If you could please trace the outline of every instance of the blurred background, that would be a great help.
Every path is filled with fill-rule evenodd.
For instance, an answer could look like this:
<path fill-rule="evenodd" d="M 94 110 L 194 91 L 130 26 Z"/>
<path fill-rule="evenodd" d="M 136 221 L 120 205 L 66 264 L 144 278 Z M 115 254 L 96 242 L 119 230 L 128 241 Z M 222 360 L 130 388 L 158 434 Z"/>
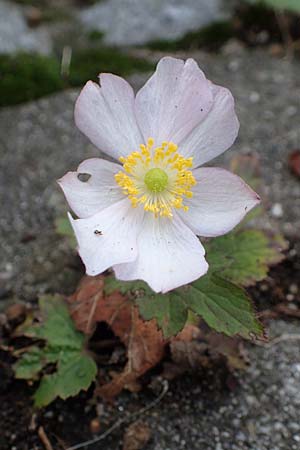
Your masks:
<path fill-rule="evenodd" d="M 237 53 L 243 48 L 265 47 L 269 54 L 277 57 L 300 53 L 300 31 L 299 20 L 300 2 L 296 0 L 267 0 L 263 1 L 249 0 L 188 0 L 182 1 L 170 0 L 0 0 L 0 106 L 12 105 L 35 99 L 56 91 L 83 85 L 87 79 L 95 79 L 100 71 L 116 72 L 123 76 L 151 71 L 157 58 L 152 52 L 170 53 L 179 51 L 183 56 L 200 50 L 212 53 Z"/>
<path fill-rule="evenodd" d="M 127 78 L 136 91 L 147 80 L 161 56 L 172 55 L 182 58 L 193 57 L 212 81 L 229 88 L 235 97 L 237 111 L 241 124 L 240 134 L 232 149 L 211 163 L 234 169 L 241 162 L 237 158 L 242 155 L 243 174 L 262 178 L 257 190 L 263 198 L 267 213 L 258 225 L 270 231 L 279 230 L 288 241 L 287 262 L 256 290 L 268 305 L 270 297 L 287 303 L 291 316 L 300 317 L 299 283 L 300 268 L 300 0 L 0 0 L 0 316 L 6 305 L 16 299 L 33 303 L 41 293 L 72 293 L 83 272 L 82 265 L 69 244 L 60 234 L 58 219 L 64 216 L 68 207 L 55 181 L 68 171 L 75 170 L 83 159 L 99 155 L 99 151 L 76 129 L 73 118 L 74 103 L 82 86 L 90 79 L 97 80 L 98 72 L 112 72 Z M 153 415 L 154 429 L 159 430 L 159 438 L 155 450 L 177 449 L 234 450 L 298 450 L 300 445 L 299 397 L 300 373 L 299 341 L 280 351 L 256 348 L 254 360 L 241 393 L 234 392 L 234 381 L 228 381 L 229 394 L 219 390 L 212 374 L 206 387 L 183 385 L 176 388 L 158 416 Z M 19 396 L 10 414 L 14 418 L 7 438 L 10 443 L 7 449 L 40 448 L 28 445 L 14 447 L 14 442 L 21 443 L 28 430 L 27 406 L 18 410 Z M 70 433 L 78 431 L 75 439 L 80 440 L 77 422 L 72 422 L 74 404 L 57 424 L 65 431 L 64 423 L 68 423 Z M 278 321 L 273 331 L 283 334 L 292 331 L 299 334 L 299 325 Z M 3 406 L 3 417 L 9 417 L 10 399 Z M 61 417 L 60 405 L 53 415 Z M 76 417 L 83 416 L 80 404 Z M 7 430 L 0 430 L 0 439 Z"/>

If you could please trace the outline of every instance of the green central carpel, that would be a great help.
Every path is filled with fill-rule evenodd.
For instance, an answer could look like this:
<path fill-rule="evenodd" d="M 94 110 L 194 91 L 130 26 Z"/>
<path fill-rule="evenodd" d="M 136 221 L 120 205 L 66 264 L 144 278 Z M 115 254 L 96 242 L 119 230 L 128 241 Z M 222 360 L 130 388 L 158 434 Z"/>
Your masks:
<path fill-rule="evenodd" d="M 146 185 L 150 192 L 157 193 L 163 192 L 166 188 L 168 183 L 168 177 L 167 173 L 163 170 L 159 168 L 152 168 L 147 172 L 145 176 L 144 181 Z"/>

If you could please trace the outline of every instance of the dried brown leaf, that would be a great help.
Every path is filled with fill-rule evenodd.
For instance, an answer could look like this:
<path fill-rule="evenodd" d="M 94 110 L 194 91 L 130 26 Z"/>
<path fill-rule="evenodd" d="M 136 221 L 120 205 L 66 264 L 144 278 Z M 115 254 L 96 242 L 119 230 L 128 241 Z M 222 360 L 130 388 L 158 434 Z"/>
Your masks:
<path fill-rule="evenodd" d="M 83 277 L 77 289 L 73 295 L 69 297 L 70 313 L 78 329 L 88 335 L 92 334 L 96 326 L 97 320 L 95 316 L 98 302 L 103 296 L 104 282 L 104 277 L 101 275 L 94 277 L 87 276 Z"/>
<path fill-rule="evenodd" d="M 114 321 L 110 324 L 113 330 L 127 346 L 127 363 L 122 373 L 114 375 L 112 381 L 102 386 L 97 389 L 98 394 L 107 399 L 112 398 L 119 394 L 124 387 L 131 389 L 137 379 L 155 365 L 163 358 L 166 342 L 163 338 L 161 331 L 158 330 L 154 320 L 145 322 L 140 319 L 137 308 L 132 305 L 127 301 L 126 306 L 119 310 L 124 314 L 114 317 Z M 125 331 L 125 323 L 121 316 L 130 312 L 130 319 L 127 318 L 127 328 Z M 122 334 L 118 334 L 119 322 L 122 322 Z"/>
<path fill-rule="evenodd" d="M 300 150 L 296 150 L 291 153 L 290 153 L 288 162 L 291 172 L 298 177 L 300 177 Z"/>
<path fill-rule="evenodd" d="M 20 303 L 16 303 L 11 305 L 6 309 L 5 313 L 9 321 L 19 321 L 17 322 L 23 321 L 26 316 L 26 307 L 24 304 Z"/>
<path fill-rule="evenodd" d="M 188 370 L 195 370 L 201 367 L 211 368 L 217 363 L 223 360 L 230 369 L 245 369 L 247 365 L 247 359 L 243 348 L 241 339 L 228 337 L 222 334 L 214 332 L 201 322 L 200 327 L 193 325 L 187 325 L 180 334 L 171 341 L 170 346 L 172 359 L 178 366 Z"/>
<path fill-rule="evenodd" d="M 115 291 L 109 295 L 104 294 L 104 276 L 90 277 L 86 276 L 82 280 L 74 295 L 69 298 L 70 307 L 72 316 L 78 328 L 87 334 L 91 334 L 95 328 L 97 322 L 105 322 L 120 339 L 125 346 L 127 351 L 127 363 L 121 373 L 112 372 L 112 381 L 97 388 L 97 393 L 107 399 L 111 399 L 120 393 L 123 388 L 137 389 L 137 379 L 155 365 L 162 359 L 167 342 L 163 338 L 162 333 L 157 328 L 155 320 L 144 322 L 140 317 L 137 309 L 129 299 L 118 291 Z"/>

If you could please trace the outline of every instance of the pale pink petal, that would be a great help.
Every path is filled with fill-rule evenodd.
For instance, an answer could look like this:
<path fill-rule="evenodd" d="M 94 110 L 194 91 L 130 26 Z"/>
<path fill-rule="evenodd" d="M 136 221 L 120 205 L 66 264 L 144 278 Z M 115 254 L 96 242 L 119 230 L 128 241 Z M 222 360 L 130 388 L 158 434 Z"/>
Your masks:
<path fill-rule="evenodd" d="M 98 158 L 92 158 L 81 163 L 76 172 L 69 172 L 64 176 L 58 182 L 62 189 L 71 208 L 79 218 L 84 218 L 89 217 L 97 213 L 111 205 L 123 199 L 124 195 L 114 179 L 114 175 L 120 171 L 121 166 L 117 164 Z"/>
<path fill-rule="evenodd" d="M 70 214 L 69 217 L 77 239 L 78 245 L 78 251 L 85 265 L 87 274 L 93 276 L 101 273 L 113 265 L 123 263 L 134 261 L 137 256 L 137 236 L 140 231 L 143 214 L 143 210 L 138 208 L 136 209 L 132 208 L 130 201 L 126 198 L 114 204 L 91 217 L 83 219 L 74 220 Z"/>
<path fill-rule="evenodd" d="M 128 83 L 123 79 L 114 75 L 104 73 L 100 75 L 100 86 L 90 80 L 82 90 L 77 100 L 75 108 L 75 121 L 77 126 L 91 141 L 96 146 L 101 150 L 117 160 L 122 155 L 126 155 L 135 150 L 137 150 L 139 145 L 143 142 L 142 137 L 137 124 L 134 111 L 134 92 Z"/>
<path fill-rule="evenodd" d="M 193 156 L 194 167 L 201 165 L 221 154 L 233 144 L 238 134 L 239 128 L 239 122 L 234 109 L 234 100 L 229 90 L 225 88 L 213 85 L 214 102 L 213 106 L 204 120 L 196 126 L 193 130 L 180 145 L 179 152 L 186 157 Z"/>
<path fill-rule="evenodd" d="M 176 216 L 171 220 L 168 218 L 162 218 L 154 219 L 151 214 L 145 214 L 142 230 L 138 237 L 138 258 L 133 262 L 114 266 L 116 277 L 122 280 L 131 280 L 140 279 L 146 281 L 155 292 L 166 292 L 173 289 L 191 282 L 205 274 L 208 269 L 208 265 L 204 257 L 205 251 L 199 240 L 191 230 Z"/>
<path fill-rule="evenodd" d="M 226 170 L 219 168 L 198 168 L 193 173 L 197 181 L 197 185 L 193 187 L 193 196 L 190 200 L 186 200 L 185 203 L 190 209 L 186 212 L 180 212 L 181 219 L 199 236 L 211 237 L 225 234 L 235 227 L 253 207 L 257 205 L 260 201 L 259 196 L 239 177 Z"/>
<path fill-rule="evenodd" d="M 172 141 L 178 145 L 198 123 L 204 120 L 211 108 L 213 103 L 213 98 L 211 84 L 207 79 L 194 60 L 189 59 L 185 62 L 182 60 L 169 57 L 163 57 L 158 64 L 156 71 L 139 92 L 136 97 L 136 116 L 145 140 L 150 137 L 154 138 L 156 144 L 161 144 L 162 141 Z"/>

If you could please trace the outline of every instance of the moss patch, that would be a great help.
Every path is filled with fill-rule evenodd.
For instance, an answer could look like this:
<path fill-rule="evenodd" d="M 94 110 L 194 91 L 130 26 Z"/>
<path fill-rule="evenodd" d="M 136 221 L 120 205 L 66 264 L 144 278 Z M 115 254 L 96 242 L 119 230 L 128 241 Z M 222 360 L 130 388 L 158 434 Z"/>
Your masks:
<path fill-rule="evenodd" d="M 135 72 L 142 72 L 153 71 L 154 65 L 144 59 L 132 57 L 116 49 L 106 48 L 104 47 L 99 49 L 89 49 L 74 53 L 70 67 L 69 82 L 71 86 L 78 86 L 91 79 L 96 81 L 99 73 L 102 72 L 109 72 L 124 76 L 127 76 Z"/>
<path fill-rule="evenodd" d="M 102 40 L 105 34 L 104 32 L 97 30 L 92 30 L 88 32 L 87 36 L 88 38 L 91 42 L 96 41 L 98 42 Z"/>
<path fill-rule="evenodd" d="M 63 81 L 60 77 L 59 63 L 55 58 L 45 57 L 38 55 L 34 55 L 22 53 L 15 56 L 5 55 L 0 55 L 0 106 L 10 105 L 19 103 L 40 97 L 62 89 L 64 85 Z"/>
<path fill-rule="evenodd" d="M 27 53 L 21 53 L 13 56 L 9 55 L 0 55 L 0 106 L 5 106 L 17 104 L 44 96 L 68 87 L 80 86 L 90 79 L 97 80 L 97 77 L 100 72 L 110 72 L 125 76 L 129 75 L 134 72 L 149 71 L 153 70 L 153 64 L 143 59 L 131 57 L 115 49 L 106 48 L 92 49 L 73 53 L 70 69 L 68 77 L 63 79 L 60 73 L 60 63 L 58 59 L 54 57 L 48 57 Z"/>

